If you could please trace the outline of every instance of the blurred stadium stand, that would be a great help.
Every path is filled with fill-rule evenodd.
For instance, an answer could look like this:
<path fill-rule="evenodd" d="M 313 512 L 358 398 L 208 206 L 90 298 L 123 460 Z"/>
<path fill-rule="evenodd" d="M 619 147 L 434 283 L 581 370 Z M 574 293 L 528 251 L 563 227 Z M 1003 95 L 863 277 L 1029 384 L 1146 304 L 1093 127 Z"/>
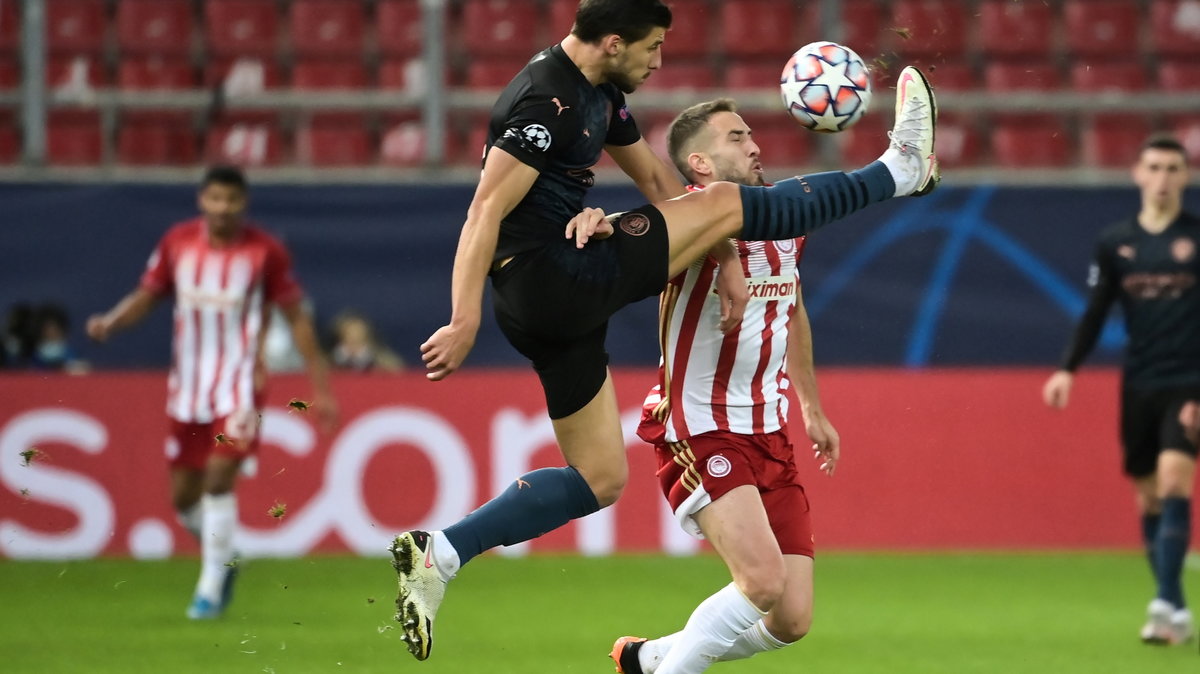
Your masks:
<path fill-rule="evenodd" d="M 171 0 L 0 0 L 0 177 L 29 178 L 69 167 L 71 174 L 104 178 L 221 159 L 313 178 L 332 170 L 391 178 L 410 170 L 458 168 L 466 175 L 478 162 L 482 121 L 497 91 L 534 52 L 568 31 L 577 0 Z M 862 0 L 797 2 L 793 0 L 672 0 L 676 18 L 665 47 L 665 65 L 631 101 L 649 139 L 684 105 L 720 94 L 735 95 L 773 151 L 771 166 L 850 165 L 876 156 L 879 132 L 890 124 L 890 79 L 902 62 L 922 65 L 938 88 L 943 118 L 941 154 L 945 165 L 994 180 L 1048 168 L 1060 180 L 1082 179 L 1128 164 L 1139 140 L 1153 130 L 1175 130 L 1200 158 L 1200 0 Z M 785 123 L 774 80 L 791 50 L 818 39 L 834 39 L 855 48 L 875 69 L 876 100 L 861 128 L 836 138 L 810 137 Z M 44 7 L 45 39 L 34 52 L 21 38 L 22 8 L 30 1 Z M 29 105 L 22 69 L 31 52 L 44 64 L 46 106 Z M 22 155 L 20 137 L 45 125 L 45 164 Z M 40 109 L 39 121 L 24 118 Z"/>

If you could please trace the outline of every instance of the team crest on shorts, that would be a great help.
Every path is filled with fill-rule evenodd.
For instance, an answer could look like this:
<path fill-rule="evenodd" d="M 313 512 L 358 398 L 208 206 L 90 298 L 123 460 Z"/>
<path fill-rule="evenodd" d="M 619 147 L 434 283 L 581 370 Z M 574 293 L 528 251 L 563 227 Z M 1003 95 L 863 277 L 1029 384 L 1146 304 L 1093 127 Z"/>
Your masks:
<path fill-rule="evenodd" d="M 639 213 L 629 213 L 622 216 L 618 223 L 620 228 L 627 234 L 631 236 L 643 236 L 649 229 L 650 223 L 649 219 L 646 215 Z"/>
<path fill-rule="evenodd" d="M 780 254 L 787 255 L 793 253 L 795 250 L 795 239 L 787 239 L 783 240 L 778 240 L 773 243 Z"/>
<path fill-rule="evenodd" d="M 729 460 L 722 455 L 716 454 L 709 458 L 706 465 L 706 470 L 713 478 L 720 478 L 726 476 L 731 472 L 732 466 Z"/>
<path fill-rule="evenodd" d="M 1171 245 L 1171 253 L 1173 258 L 1180 263 L 1185 263 L 1191 260 L 1195 256 L 1196 250 L 1195 243 L 1191 238 L 1181 237 L 1173 241 Z"/>

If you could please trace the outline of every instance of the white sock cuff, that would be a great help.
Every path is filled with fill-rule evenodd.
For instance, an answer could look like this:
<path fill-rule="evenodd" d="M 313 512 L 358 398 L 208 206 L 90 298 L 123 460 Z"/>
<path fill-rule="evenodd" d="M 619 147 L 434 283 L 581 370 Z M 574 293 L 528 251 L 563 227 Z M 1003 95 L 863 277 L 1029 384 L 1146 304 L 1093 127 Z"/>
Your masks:
<path fill-rule="evenodd" d="M 199 537 L 202 525 L 203 509 L 199 501 L 193 504 L 188 508 L 176 511 L 176 515 L 178 523 L 195 536 Z"/>
<path fill-rule="evenodd" d="M 443 580 L 447 582 L 455 577 L 461 565 L 460 557 L 452 544 L 442 531 L 438 530 L 431 533 L 432 539 L 434 562 Z"/>
<path fill-rule="evenodd" d="M 766 626 L 764 621 L 761 620 L 751 629 L 758 632 L 767 650 L 776 650 L 788 646 L 789 642 L 784 642 L 775 637 Z"/>
<path fill-rule="evenodd" d="M 237 506 L 236 495 L 232 492 L 220 494 L 204 494 L 201 499 L 201 503 L 205 512 L 214 512 L 219 513 L 232 512 L 236 512 Z"/>
<path fill-rule="evenodd" d="M 731 582 L 717 594 L 731 590 L 737 594 L 748 608 L 753 611 L 753 616 L 760 619 L 768 614 L 761 610 L 737 587 L 735 583 Z M 731 602 L 730 607 L 733 608 L 736 606 L 736 602 Z"/>

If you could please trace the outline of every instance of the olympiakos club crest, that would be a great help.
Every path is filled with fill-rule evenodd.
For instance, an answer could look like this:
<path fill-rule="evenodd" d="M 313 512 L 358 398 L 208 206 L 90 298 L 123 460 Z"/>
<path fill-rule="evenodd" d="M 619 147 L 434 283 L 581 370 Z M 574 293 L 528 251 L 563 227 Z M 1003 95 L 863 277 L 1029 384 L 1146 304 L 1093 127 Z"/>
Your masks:
<path fill-rule="evenodd" d="M 1171 245 L 1171 254 L 1175 261 L 1179 263 L 1185 263 L 1190 261 L 1195 257 L 1196 249 L 1195 243 L 1191 238 L 1181 237 L 1174 240 Z"/>
<path fill-rule="evenodd" d="M 621 217 L 618 224 L 621 230 L 631 236 L 642 236 L 649 230 L 650 222 L 646 215 L 639 213 L 627 213 Z"/>
<path fill-rule="evenodd" d="M 1133 246 L 1124 243 L 1117 248 L 1116 252 L 1119 257 L 1132 261 L 1136 257 L 1136 252 Z"/>
<path fill-rule="evenodd" d="M 778 240 L 774 242 L 776 248 L 779 253 L 783 255 L 787 255 L 793 253 L 795 250 L 795 241 L 792 239 L 786 239 L 784 240 Z"/>
<path fill-rule="evenodd" d="M 714 478 L 720 478 L 730 474 L 732 467 L 730 461 L 722 455 L 718 454 L 710 457 L 707 462 L 706 467 L 707 472 Z"/>

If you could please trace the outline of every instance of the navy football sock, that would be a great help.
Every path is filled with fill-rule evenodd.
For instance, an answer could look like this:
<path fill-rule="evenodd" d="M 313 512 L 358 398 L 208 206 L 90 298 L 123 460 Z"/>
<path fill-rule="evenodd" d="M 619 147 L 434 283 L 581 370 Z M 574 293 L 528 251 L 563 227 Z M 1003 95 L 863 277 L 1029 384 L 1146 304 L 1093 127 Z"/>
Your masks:
<path fill-rule="evenodd" d="M 1157 583 L 1158 573 L 1155 551 L 1156 544 L 1161 517 L 1160 513 L 1143 513 L 1141 520 L 1143 541 L 1147 557 L 1153 574 Z"/>
<path fill-rule="evenodd" d="M 599 511 L 599 505 L 592 490 L 579 472 L 573 467 L 539 469 L 526 474 L 513 482 L 506 490 L 453 525 L 445 529 L 444 533 L 457 551 L 461 564 L 465 565 L 470 559 L 484 551 L 500 545 L 511 545 L 532 539 L 559 527 L 571 520 Z"/>
<path fill-rule="evenodd" d="M 876 161 L 864 168 L 850 173 L 828 172 L 783 180 L 770 187 L 741 186 L 743 224 L 740 239 L 753 241 L 789 239 L 804 235 L 824 225 L 844 217 L 870 204 L 893 197 L 896 187 L 890 172 L 883 163 Z"/>
<path fill-rule="evenodd" d="M 1190 498 L 1169 497 L 1163 500 L 1163 509 L 1155 549 L 1155 558 L 1157 565 L 1158 597 L 1173 604 L 1177 609 L 1185 608 L 1186 604 L 1183 595 L 1182 578 L 1183 567 L 1189 544 L 1191 526 L 1190 521 Z"/>

